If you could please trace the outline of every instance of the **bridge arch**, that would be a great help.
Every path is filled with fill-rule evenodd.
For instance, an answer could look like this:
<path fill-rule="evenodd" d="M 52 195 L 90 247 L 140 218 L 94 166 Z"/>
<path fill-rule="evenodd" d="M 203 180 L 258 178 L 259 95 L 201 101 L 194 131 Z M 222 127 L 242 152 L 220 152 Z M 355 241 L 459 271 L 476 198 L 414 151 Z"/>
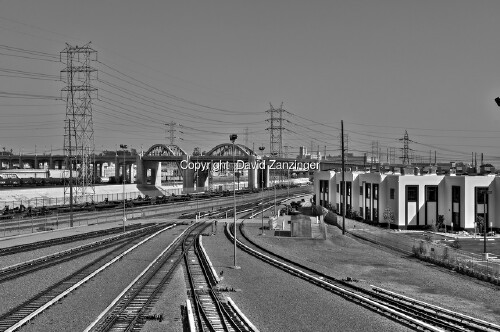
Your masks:
<path fill-rule="evenodd" d="M 176 145 L 168 145 L 168 146 L 164 144 L 155 144 L 148 149 L 144 155 L 145 156 L 178 156 L 187 155 L 187 153 L 181 148 Z"/>
<path fill-rule="evenodd" d="M 231 143 L 223 143 L 216 146 L 209 151 L 208 151 L 206 155 L 209 156 L 231 156 L 233 155 L 232 150 L 233 152 L 233 144 Z M 235 144 L 235 154 L 234 152 L 235 157 L 242 156 L 254 156 L 255 154 L 253 151 L 244 145 L 240 144 Z"/>

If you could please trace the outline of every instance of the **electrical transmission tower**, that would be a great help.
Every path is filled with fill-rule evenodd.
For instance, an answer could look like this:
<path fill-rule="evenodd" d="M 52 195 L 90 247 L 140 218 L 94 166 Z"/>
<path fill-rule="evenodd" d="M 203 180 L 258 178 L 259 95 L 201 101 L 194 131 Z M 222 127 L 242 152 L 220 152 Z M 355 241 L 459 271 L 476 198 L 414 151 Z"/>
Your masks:
<path fill-rule="evenodd" d="M 67 84 L 61 91 L 66 93 L 66 113 L 64 143 L 64 150 L 67 154 L 66 167 L 73 176 L 66 178 L 64 189 L 65 200 L 69 192 L 70 203 L 86 201 L 86 197 L 95 195 L 94 178 L 94 170 L 95 148 L 92 111 L 92 96 L 97 93 L 97 89 L 91 85 L 92 80 L 97 79 L 97 70 L 91 66 L 92 61 L 97 61 L 97 52 L 88 44 L 80 47 L 67 44 L 66 48 L 60 53 L 61 60 L 67 67 L 61 71 L 62 80 Z"/>
<path fill-rule="evenodd" d="M 392 147 L 388 147 L 387 150 L 387 162 L 391 164 L 395 164 L 396 156 L 396 148 Z"/>
<path fill-rule="evenodd" d="M 409 153 L 411 149 L 409 147 L 409 142 L 410 142 L 408 134 L 406 130 L 405 129 L 405 134 L 403 138 L 398 140 L 403 141 L 403 145 L 402 152 L 403 153 L 402 157 L 399 157 L 402 159 L 403 165 L 409 165 L 410 163 Z"/>
<path fill-rule="evenodd" d="M 169 123 L 164 124 L 167 126 L 169 126 L 169 128 L 167 131 L 169 134 L 170 145 L 174 145 L 175 141 L 175 136 L 176 128 L 175 130 L 176 123 L 172 121 Z"/>
<path fill-rule="evenodd" d="M 284 127 L 283 126 L 283 112 L 287 112 L 283 108 L 283 102 L 279 109 L 275 109 L 270 102 L 270 109 L 265 112 L 270 114 L 270 119 L 265 120 L 270 123 L 270 127 L 265 129 L 270 131 L 270 155 L 276 157 L 282 157 L 283 148 L 283 144 L 282 135 Z"/>

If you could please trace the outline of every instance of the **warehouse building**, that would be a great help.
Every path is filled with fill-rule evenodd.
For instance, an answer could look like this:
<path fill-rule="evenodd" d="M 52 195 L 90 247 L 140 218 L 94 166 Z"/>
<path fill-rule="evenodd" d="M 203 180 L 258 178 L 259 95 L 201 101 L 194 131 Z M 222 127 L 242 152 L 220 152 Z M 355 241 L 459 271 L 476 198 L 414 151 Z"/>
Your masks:
<path fill-rule="evenodd" d="M 498 231 L 500 227 L 500 183 L 500 177 L 488 174 L 474 176 L 453 174 L 437 175 L 432 169 L 426 174 L 422 174 L 418 168 L 386 168 L 376 172 L 356 171 L 345 171 L 346 216 L 361 219 L 374 223 L 387 224 L 390 218 L 384 218 L 384 212 L 391 211 L 394 217 L 390 227 L 400 229 L 424 229 L 436 224 L 439 218 L 444 219 L 444 223 L 449 229 L 473 231 L 477 228 L 476 221 L 478 217 L 486 218 L 488 230 Z M 342 213 L 342 194 L 345 190 L 341 172 L 331 171 L 317 171 L 314 177 L 314 187 L 317 203 L 323 206 L 333 208 L 340 214 Z"/>

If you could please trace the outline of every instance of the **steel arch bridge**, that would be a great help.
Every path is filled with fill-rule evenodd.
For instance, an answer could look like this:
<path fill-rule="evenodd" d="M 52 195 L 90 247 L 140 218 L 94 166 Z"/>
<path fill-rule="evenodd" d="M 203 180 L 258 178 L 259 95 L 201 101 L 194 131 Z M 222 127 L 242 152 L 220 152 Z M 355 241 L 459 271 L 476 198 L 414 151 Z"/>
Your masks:
<path fill-rule="evenodd" d="M 155 144 L 151 147 L 145 152 L 144 156 L 153 156 L 157 157 L 164 156 L 173 156 L 180 157 L 187 154 L 183 149 L 176 145 Z"/>
<path fill-rule="evenodd" d="M 216 146 L 206 153 L 206 156 L 233 156 L 233 144 L 229 143 L 223 143 Z M 240 157 L 257 156 L 251 149 L 244 145 L 240 144 L 234 144 L 234 157 Z"/>

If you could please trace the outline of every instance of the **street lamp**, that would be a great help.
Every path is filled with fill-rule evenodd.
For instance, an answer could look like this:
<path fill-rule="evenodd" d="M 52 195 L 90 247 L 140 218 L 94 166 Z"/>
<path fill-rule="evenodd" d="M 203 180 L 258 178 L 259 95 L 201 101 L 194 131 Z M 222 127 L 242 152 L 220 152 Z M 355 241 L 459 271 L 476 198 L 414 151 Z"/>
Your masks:
<path fill-rule="evenodd" d="M 274 171 L 273 175 L 273 179 L 274 195 L 274 216 L 277 217 L 277 213 L 276 196 L 276 174 Z"/>
<path fill-rule="evenodd" d="M 262 204 L 261 209 L 262 207 L 261 219 L 262 223 L 261 230 L 261 235 L 264 235 L 264 227 L 263 218 L 264 210 L 264 206 L 263 201 L 264 203 L 263 185 L 264 172 L 261 172 L 261 188 Z M 261 152 L 263 158 L 263 152 L 265 148 L 264 146 L 260 146 L 259 149 Z"/>
<path fill-rule="evenodd" d="M 232 154 L 233 164 L 233 194 L 234 212 L 233 216 L 234 236 L 234 264 L 233 268 L 236 269 L 241 269 L 239 268 L 241 267 L 237 266 L 236 255 L 236 246 L 237 248 L 236 241 L 236 208 L 235 187 L 235 173 L 236 169 L 235 160 L 235 141 L 237 138 L 237 134 L 231 134 L 230 137 L 230 141 L 232 142 L 233 148 Z"/>
<path fill-rule="evenodd" d="M 123 187 L 123 230 L 125 233 L 126 215 L 126 209 L 125 190 L 125 181 L 126 175 L 125 156 L 125 149 L 127 149 L 127 145 L 123 144 L 120 144 L 120 148 L 123 149 L 123 177 L 122 181 Z"/>
<path fill-rule="evenodd" d="M 197 196 L 198 186 L 198 170 L 196 173 L 196 183 L 195 181 L 196 188 L 194 193 L 195 197 L 196 205 L 196 222 L 198 222 L 199 218 L 198 198 Z"/>

